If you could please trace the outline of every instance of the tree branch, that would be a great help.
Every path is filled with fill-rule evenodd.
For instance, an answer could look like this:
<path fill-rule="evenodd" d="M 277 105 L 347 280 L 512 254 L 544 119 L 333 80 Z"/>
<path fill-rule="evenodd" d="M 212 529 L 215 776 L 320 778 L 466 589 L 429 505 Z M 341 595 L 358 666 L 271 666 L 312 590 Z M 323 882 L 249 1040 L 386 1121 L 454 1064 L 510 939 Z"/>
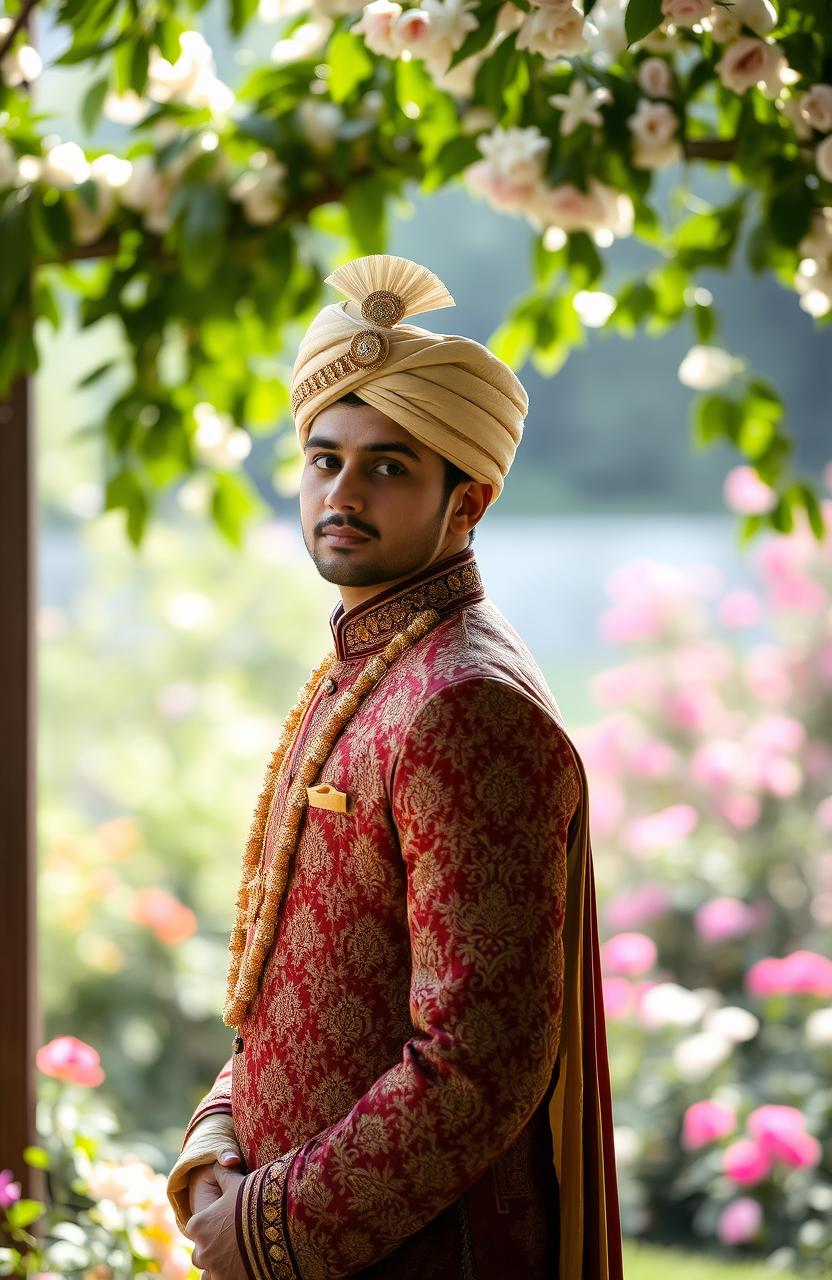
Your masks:
<path fill-rule="evenodd" d="M 24 0 L 20 11 L 13 20 L 10 29 L 0 41 L 0 60 L 7 53 L 20 30 L 27 26 L 29 15 L 37 3 L 37 0 Z"/>
<path fill-rule="evenodd" d="M 737 139 L 701 138 L 703 139 L 685 139 L 683 146 L 684 156 L 689 159 L 708 159 L 721 162 L 729 162 L 735 158 L 737 150 Z"/>

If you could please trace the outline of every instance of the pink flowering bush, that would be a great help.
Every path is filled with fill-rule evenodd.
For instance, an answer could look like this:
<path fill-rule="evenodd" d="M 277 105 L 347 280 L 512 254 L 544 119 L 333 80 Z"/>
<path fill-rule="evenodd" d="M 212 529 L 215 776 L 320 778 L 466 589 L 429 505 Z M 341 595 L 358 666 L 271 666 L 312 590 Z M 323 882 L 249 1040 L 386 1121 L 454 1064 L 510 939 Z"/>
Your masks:
<path fill-rule="evenodd" d="M 22 1152 L 22 1160 L 40 1171 L 46 1194 L 44 1200 L 24 1199 L 12 1170 L 0 1171 L 0 1229 L 8 1246 L 0 1249 L 0 1275 L 35 1275 L 47 1280 L 77 1276 L 83 1280 L 115 1280 L 122 1276 L 157 1276 L 165 1280 L 196 1280 L 198 1274 L 191 1261 L 192 1244 L 179 1232 L 166 1193 L 166 1175 L 153 1169 L 144 1158 L 119 1146 L 113 1136 L 118 1127 L 115 1116 L 93 1092 L 101 1076 L 96 1049 L 70 1035 L 52 1041 L 37 1053 L 37 1067 L 46 1078 L 40 1092 L 38 1123 L 42 1144 Z M 37 1238 L 29 1229 L 37 1222 Z"/>
<path fill-rule="evenodd" d="M 596 872 L 601 903 L 602 971 L 615 1104 L 616 1138 L 625 1233 L 731 1256 L 763 1257 L 817 1277 L 832 1274 L 832 1115 L 828 1088 L 832 1058 L 832 501 L 822 507 L 828 536 L 820 543 L 806 527 L 762 541 L 750 552 L 758 585 L 723 592 L 717 574 L 706 566 L 682 568 L 642 561 L 617 571 L 609 585 L 610 603 L 600 622 L 603 635 L 622 647 L 622 659 L 595 678 L 592 690 L 603 716 L 577 735 L 588 771 Z M 745 474 L 734 474 L 725 489 L 734 506 L 760 499 Z"/>

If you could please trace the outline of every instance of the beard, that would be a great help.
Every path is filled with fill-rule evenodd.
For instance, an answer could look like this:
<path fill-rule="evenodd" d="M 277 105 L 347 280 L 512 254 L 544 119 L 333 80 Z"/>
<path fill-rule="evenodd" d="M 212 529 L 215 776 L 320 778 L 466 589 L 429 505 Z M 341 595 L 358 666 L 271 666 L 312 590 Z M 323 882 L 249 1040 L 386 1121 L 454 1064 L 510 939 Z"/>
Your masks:
<path fill-rule="evenodd" d="M 381 545 L 373 546 L 373 540 L 379 537 L 373 526 L 356 519 L 345 520 L 334 517 L 317 523 L 310 537 L 303 529 L 304 544 L 319 574 L 325 581 L 341 586 L 365 587 L 385 584 L 409 577 L 431 563 L 441 538 L 445 514 L 445 501 L 429 525 L 411 531 L 407 543 L 394 550 L 386 550 Z M 353 528 L 370 535 L 370 541 L 361 545 L 358 557 L 353 549 L 338 550 L 327 546 L 322 536 L 325 529 L 334 527 Z"/>

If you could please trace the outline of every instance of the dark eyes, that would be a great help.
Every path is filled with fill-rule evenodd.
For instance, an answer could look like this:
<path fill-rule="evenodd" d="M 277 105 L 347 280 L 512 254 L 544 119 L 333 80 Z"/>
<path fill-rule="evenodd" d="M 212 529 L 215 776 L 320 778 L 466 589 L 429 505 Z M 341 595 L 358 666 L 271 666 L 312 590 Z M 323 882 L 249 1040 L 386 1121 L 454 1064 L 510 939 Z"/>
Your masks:
<path fill-rule="evenodd" d="M 387 460 L 381 460 L 373 466 L 372 470 L 386 477 L 392 477 L 406 474 L 405 468 L 395 461 Z M 312 461 L 313 466 L 323 471 L 336 469 L 340 463 L 336 455 L 329 454 L 322 454 L 315 457 Z"/>

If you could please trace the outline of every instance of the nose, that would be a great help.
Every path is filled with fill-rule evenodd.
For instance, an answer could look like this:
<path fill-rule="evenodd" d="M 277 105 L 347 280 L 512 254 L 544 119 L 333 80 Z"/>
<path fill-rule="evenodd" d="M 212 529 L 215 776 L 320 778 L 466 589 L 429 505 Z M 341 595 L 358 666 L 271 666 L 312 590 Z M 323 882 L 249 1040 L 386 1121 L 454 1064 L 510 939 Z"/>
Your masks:
<path fill-rule="evenodd" d="M 342 512 L 358 512 L 364 510 L 364 502 L 361 492 L 358 478 L 348 465 L 343 465 L 333 476 L 327 488 L 323 503 L 335 513 Z"/>

